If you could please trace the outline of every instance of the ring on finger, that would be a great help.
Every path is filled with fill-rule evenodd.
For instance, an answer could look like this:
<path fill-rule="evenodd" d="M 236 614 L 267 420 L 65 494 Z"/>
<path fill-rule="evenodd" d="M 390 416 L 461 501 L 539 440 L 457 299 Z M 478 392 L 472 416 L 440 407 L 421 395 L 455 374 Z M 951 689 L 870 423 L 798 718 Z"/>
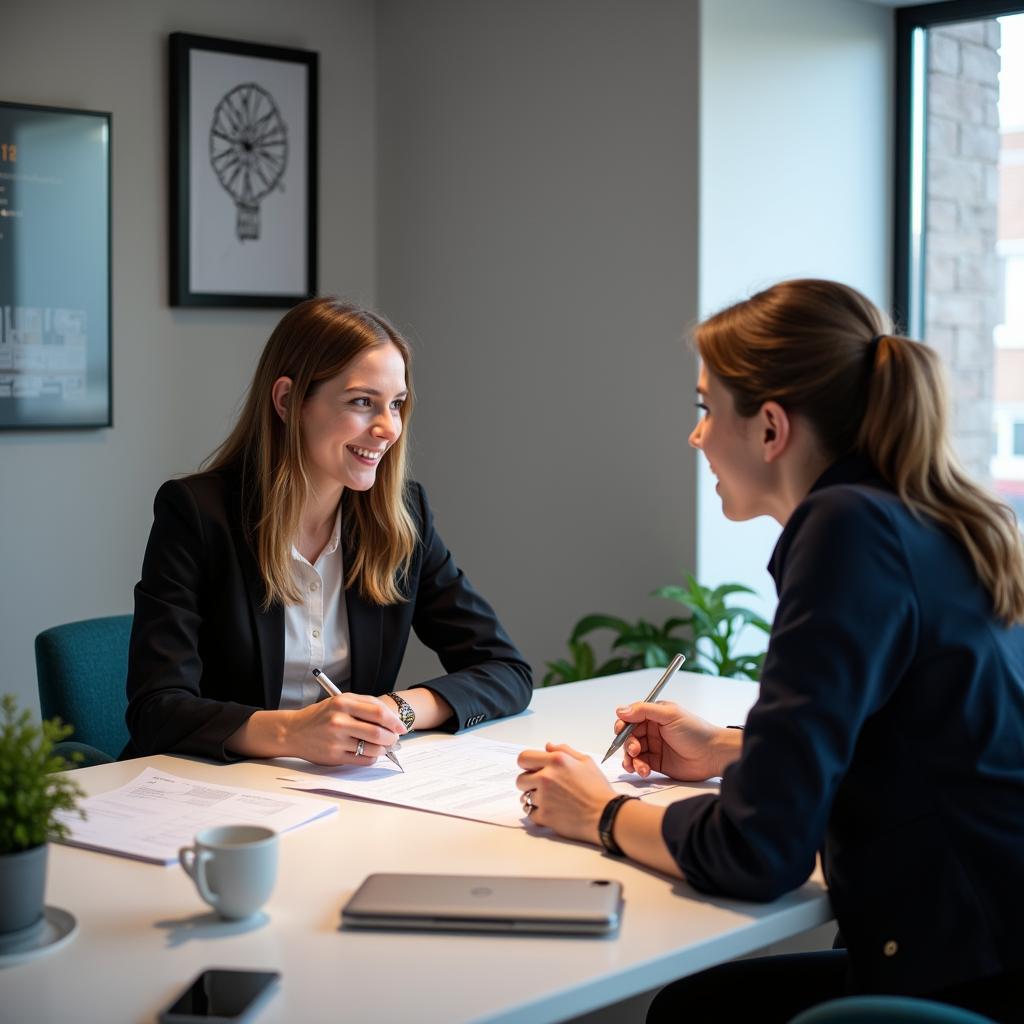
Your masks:
<path fill-rule="evenodd" d="M 359 757 L 363 756 L 364 752 L 365 742 L 363 739 L 359 739 L 356 745 L 355 752 L 355 756 Z"/>
<path fill-rule="evenodd" d="M 521 798 L 521 802 L 527 815 L 529 815 L 537 808 L 533 801 L 532 795 L 535 790 L 527 790 Z"/>

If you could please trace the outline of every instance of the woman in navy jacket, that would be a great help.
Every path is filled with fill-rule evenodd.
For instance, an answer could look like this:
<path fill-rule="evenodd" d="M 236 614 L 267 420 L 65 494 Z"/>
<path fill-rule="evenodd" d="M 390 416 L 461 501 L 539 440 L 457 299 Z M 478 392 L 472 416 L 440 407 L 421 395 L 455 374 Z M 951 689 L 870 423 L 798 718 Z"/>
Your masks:
<path fill-rule="evenodd" d="M 847 993 L 887 992 L 926 996 L 980 1010 L 1002 1020 L 1024 1020 L 1024 554 L 1013 512 L 963 476 L 947 440 L 944 384 L 937 356 L 922 344 L 889 334 L 886 320 L 862 294 L 828 281 L 784 282 L 718 314 L 698 327 L 694 338 L 703 363 L 697 394 L 704 414 L 689 440 L 708 457 L 727 518 L 739 520 L 770 514 L 784 527 L 769 565 L 780 596 L 758 694 L 744 731 L 717 728 L 669 703 L 619 708 L 616 730 L 640 723 L 625 748 L 625 767 L 646 776 L 653 769 L 686 781 L 722 775 L 721 790 L 661 808 L 614 798 L 592 762 L 561 744 L 522 754 L 519 786 L 535 821 L 571 838 L 590 841 L 686 879 L 698 891 L 769 901 L 806 881 L 819 850 L 845 949 L 726 965 L 670 986 L 655 1000 L 649 1019 L 785 1021 L 808 1005 Z"/>
<path fill-rule="evenodd" d="M 202 473 L 164 484 L 156 496 L 154 520 L 136 596 L 129 660 L 127 721 L 132 740 L 124 755 L 172 752 L 215 758 L 297 756 L 322 764 L 370 764 L 411 727 L 454 730 L 522 710 L 532 695 L 531 671 L 484 600 L 468 582 L 438 534 L 422 487 L 406 479 L 406 426 L 412 406 L 408 345 L 379 315 L 328 299 L 312 299 L 287 312 L 266 344 L 238 424 Z M 393 691 L 411 628 L 438 655 L 446 673 L 404 691 Z M 325 700 L 312 670 L 324 671 L 344 693 Z"/>

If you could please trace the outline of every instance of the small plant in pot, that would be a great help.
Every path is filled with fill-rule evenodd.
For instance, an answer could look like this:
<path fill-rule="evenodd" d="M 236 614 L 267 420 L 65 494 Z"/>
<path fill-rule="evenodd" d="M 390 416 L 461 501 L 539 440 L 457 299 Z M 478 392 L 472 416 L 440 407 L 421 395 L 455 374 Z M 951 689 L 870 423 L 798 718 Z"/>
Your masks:
<path fill-rule="evenodd" d="M 27 710 L 19 710 L 13 695 L 4 695 L 0 700 L 0 935 L 9 940 L 17 933 L 31 934 L 43 919 L 48 840 L 64 838 L 68 827 L 56 816 L 59 811 L 77 811 L 77 800 L 85 794 L 68 775 L 57 774 L 72 766 L 54 751 L 54 746 L 72 733 L 72 728 L 55 719 L 34 725 Z"/>

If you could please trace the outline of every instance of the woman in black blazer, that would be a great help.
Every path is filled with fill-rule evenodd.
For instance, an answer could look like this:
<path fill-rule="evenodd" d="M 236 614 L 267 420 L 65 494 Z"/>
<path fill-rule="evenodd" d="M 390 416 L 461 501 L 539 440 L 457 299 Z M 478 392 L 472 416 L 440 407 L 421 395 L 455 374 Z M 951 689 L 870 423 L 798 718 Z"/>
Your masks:
<path fill-rule="evenodd" d="M 770 514 L 784 527 L 769 566 L 780 594 L 758 696 L 743 731 L 713 726 L 671 704 L 635 704 L 618 710 L 617 730 L 638 723 L 624 748 L 626 768 L 647 776 L 654 769 L 684 781 L 722 776 L 720 792 L 681 800 L 665 809 L 614 796 L 593 763 L 565 746 L 522 753 L 519 786 L 534 822 L 677 876 L 701 891 L 759 901 L 773 899 L 807 880 L 819 850 L 845 949 L 725 965 L 670 986 L 654 1001 L 648 1021 L 788 1020 L 807 1006 L 848 993 L 896 993 L 930 997 L 1009 1021 L 1024 1019 L 1024 551 L 1012 511 L 967 479 L 952 456 L 946 432 L 944 385 L 937 355 L 920 343 L 891 335 L 883 315 L 857 291 L 832 282 L 808 280 L 782 283 L 709 319 L 695 331 L 702 366 L 698 394 L 703 417 L 689 439 L 709 460 L 726 516 L 737 521 Z"/>
<path fill-rule="evenodd" d="M 412 406 L 409 348 L 396 330 L 378 315 L 328 299 L 312 299 L 295 306 L 276 327 L 261 357 L 240 420 L 202 473 L 164 484 L 156 495 L 153 525 L 136 593 L 127 685 L 130 743 L 123 756 L 170 752 L 222 759 L 294 755 L 321 764 L 370 764 L 412 727 L 455 730 L 523 710 L 532 694 L 531 671 L 488 606 L 459 569 L 436 530 L 423 488 L 406 478 L 406 429 Z M 411 628 L 439 657 L 446 673 L 405 691 L 393 691 Z M 324 700 L 312 669 L 323 670 L 343 692 Z"/>

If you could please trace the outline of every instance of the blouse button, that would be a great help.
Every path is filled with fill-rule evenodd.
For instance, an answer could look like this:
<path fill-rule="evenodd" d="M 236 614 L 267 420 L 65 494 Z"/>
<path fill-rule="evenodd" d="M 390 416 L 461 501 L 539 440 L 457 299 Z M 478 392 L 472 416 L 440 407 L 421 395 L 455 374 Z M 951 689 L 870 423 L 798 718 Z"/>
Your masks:
<path fill-rule="evenodd" d="M 318 589 L 318 582 L 311 582 L 308 589 L 312 592 L 316 592 Z"/>
<path fill-rule="evenodd" d="M 898 943 L 894 940 L 891 939 L 886 941 L 883 947 L 883 954 L 887 957 L 891 957 L 897 954 L 899 948 Z"/>
<path fill-rule="evenodd" d="M 316 629 L 312 630 L 312 635 L 314 639 L 319 638 L 320 634 L 320 631 Z"/>

